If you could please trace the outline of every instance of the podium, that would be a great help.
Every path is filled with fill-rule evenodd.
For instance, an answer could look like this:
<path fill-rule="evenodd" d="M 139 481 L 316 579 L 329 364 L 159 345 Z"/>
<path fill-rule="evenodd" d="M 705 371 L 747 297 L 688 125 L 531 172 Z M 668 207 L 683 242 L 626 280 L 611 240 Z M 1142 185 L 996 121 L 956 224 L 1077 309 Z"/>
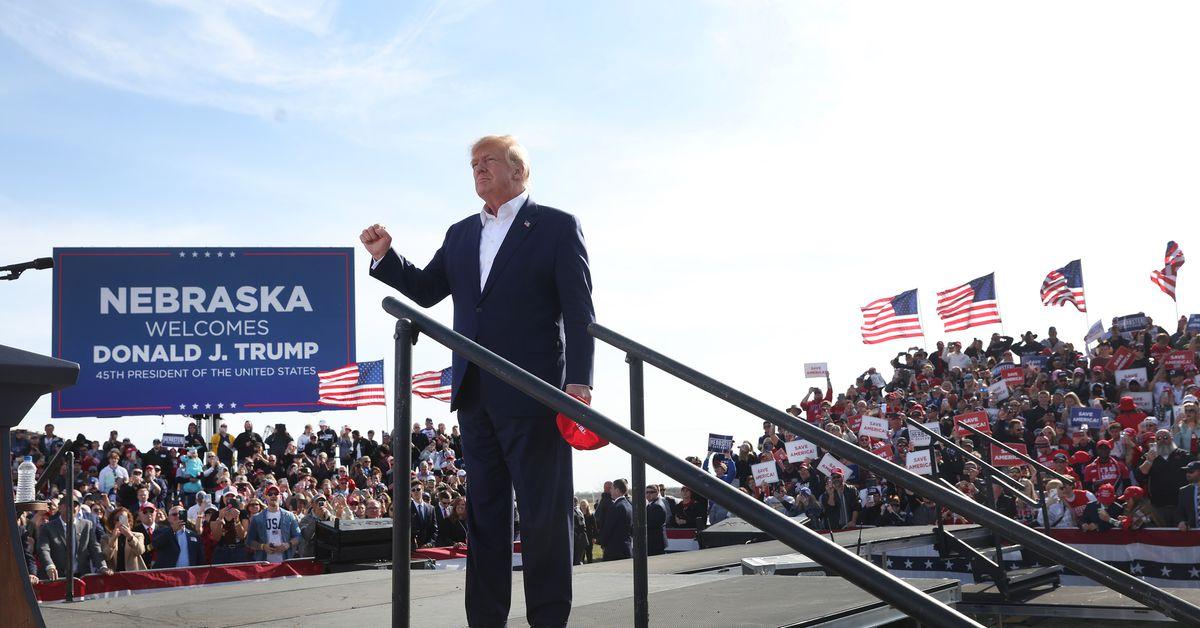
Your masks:
<path fill-rule="evenodd" d="M 74 363 L 0 345 L 0 445 L 3 457 L 0 466 L 0 480 L 3 484 L 3 497 L 0 501 L 0 608 L 4 609 L 4 625 L 22 628 L 44 628 L 44 623 L 32 587 L 29 583 L 27 567 L 22 556 L 21 540 L 16 524 L 16 508 L 13 498 L 14 479 L 9 461 L 11 457 L 11 429 L 17 426 L 41 396 L 73 385 L 78 379 L 79 366 Z"/>

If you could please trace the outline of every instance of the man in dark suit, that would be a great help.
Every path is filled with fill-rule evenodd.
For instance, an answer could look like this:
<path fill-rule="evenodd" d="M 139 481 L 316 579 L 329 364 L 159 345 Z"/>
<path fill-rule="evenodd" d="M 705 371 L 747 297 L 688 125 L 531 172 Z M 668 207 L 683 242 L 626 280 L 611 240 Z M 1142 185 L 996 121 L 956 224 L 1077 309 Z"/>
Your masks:
<path fill-rule="evenodd" d="M 1182 468 L 1186 473 L 1188 483 L 1179 489 L 1177 508 L 1178 516 L 1180 520 L 1178 526 L 1181 531 L 1200 529 L 1198 522 L 1200 518 L 1200 461 L 1192 461 Z"/>
<path fill-rule="evenodd" d="M 410 508 L 412 543 L 414 548 L 431 547 L 437 538 L 439 525 L 436 509 L 424 499 L 424 489 L 420 481 L 412 481 L 410 485 L 411 504 Z"/>
<path fill-rule="evenodd" d="M 646 514 L 647 530 L 647 555 L 659 555 L 665 553 L 667 542 L 666 526 L 670 516 L 671 508 L 659 494 L 659 487 L 655 485 L 647 485 L 645 498 L 647 502 Z"/>
<path fill-rule="evenodd" d="M 168 514 L 168 525 L 156 527 L 152 543 L 155 552 L 154 569 L 181 568 L 203 565 L 203 547 L 199 537 L 187 522 L 186 510 L 180 506 L 172 506 Z"/>
<path fill-rule="evenodd" d="M 624 479 L 618 479 L 613 481 L 611 492 L 613 499 L 598 533 L 598 541 L 603 549 L 603 559 L 607 561 L 632 558 L 632 505 L 626 496 L 628 485 Z"/>
<path fill-rule="evenodd" d="M 536 203 L 528 196 L 529 160 L 525 150 L 510 136 L 488 136 L 476 142 L 470 152 L 476 193 L 485 201 L 482 211 L 452 225 L 431 261 L 422 270 L 392 250 L 392 236 L 379 224 L 366 228 L 359 237 L 373 259 L 371 274 L 424 307 L 431 307 L 450 295 L 454 302 L 454 329 L 545 381 L 589 402 L 594 344 L 586 328 L 594 319 L 588 258 L 578 220 L 566 212 Z M 453 357 L 451 410 L 457 410 L 465 462 L 471 476 L 468 486 L 468 554 L 465 607 L 470 626 L 500 626 L 506 622 L 510 606 L 513 517 L 512 490 L 516 491 L 521 526 L 526 607 L 530 623 L 540 626 L 565 626 L 571 605 L 572 527 L 571 507 L 573 494 L 571 450 L 557 432 L 554 412 L 457 355 Z"/>
<path fill-rule="evenodd" d="M 41 576 L 50 579 L 68 576 L 68 545 L 67 524 L 69 517 L 64 499 L 60 504 L 59 516 L 45 522 L 38 530 L 36 547 L 43 570 Z M 74 525 L 75 549 L 74 575 L 79 576 L 94 573 L 111 574 L 102 554 L 99 541 L 91 521 L 78 516 L 80 505 L 78 496 L 73 507 L 75 515 Z"/>

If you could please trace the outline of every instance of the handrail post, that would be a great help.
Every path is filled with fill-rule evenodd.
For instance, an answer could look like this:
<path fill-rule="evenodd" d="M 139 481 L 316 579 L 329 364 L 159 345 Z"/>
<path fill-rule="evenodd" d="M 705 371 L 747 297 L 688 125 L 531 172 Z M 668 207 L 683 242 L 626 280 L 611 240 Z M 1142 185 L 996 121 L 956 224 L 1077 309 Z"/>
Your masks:
<path fill-rule="evenodd" d="M 67 467 L 65 473 L 67 480 L 67 486 L 64 492 L 66 511 L 68 515 L 66 520 L 67 550 L 67 574 L 60 574 L 66 578 L 66 587 L 65 602 L 75 602 L 75 584 L 74 573 L 76 569 L 76 554 L 77 550 L 76 543 L 74 490 L 75 482 L 75 452 L 70 450 L 67 454 Z"/>
<path fill-rule="evenodd" d="M 647 515 L 645 468 L 645 460 L 635 454 L 631 454 L 631 479 L 633 487 L 633 556 L 634 624 L 636 628 L 647 628 L 649 624 L 648 614 Z M 642 437 L 645 433 L 644 414 L 644 389 L 643 362 L 636 357 L 628 356 L 626 360 L 629 365 L 631 418 L 630 429 Z"/>
<path fill-rule="evenodd" d="M 1043 520 L 1043 526 L 1048 536 L 1051 529 L 1051 525 L 1049 521 L 1048 503 L 1047 503 L 1044 483 L 1045 479 L 1040 469 L 1035 469 L 1036 486 L 1039 497 L 1039 506 L 1042 512 Z"/>
<path fill-rule="evenodd" d="M 995 486 L 1000 482 L 993 477 L 998 471 L 993 462 L 991 446 L 985 448 L 985 453 L 989 467 L 986 477 L 986 483 L 987 499 L 984 504 L 995 512 L 997 505 Z M 995 563 L 1000 567 L 996 584 L 1003 594 L 1007 594 L 1008 584 L 1007 572 L 1004 567 L 1003 545 L 1004 541 L 996 531 L 990 530 L 996 552 Z"/>
<path fill-rule="evenodd" d="M 412 354 L 415 332 L 412 320 L 401 318 L 395 324 L 395 351 L 393 445 L 392 481 L 393 522 L 392 529 L 392 603 L 391 628 L 408 628 L 410 619 L 410 560 L 411 518 L 409 514 L 409 475 L 411 450 Z"/>

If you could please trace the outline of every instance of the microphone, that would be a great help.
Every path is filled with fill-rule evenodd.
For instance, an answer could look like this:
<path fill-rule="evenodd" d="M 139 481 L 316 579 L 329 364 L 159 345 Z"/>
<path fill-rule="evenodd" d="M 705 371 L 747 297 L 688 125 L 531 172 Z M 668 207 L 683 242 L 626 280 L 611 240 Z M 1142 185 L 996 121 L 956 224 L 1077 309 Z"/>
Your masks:
<path fill-rule="evenodd" d="M 0 267 L 0 272 L 7 271 L 7 275 L 0 276 L 0 280 L 14 280 L 20 277 L 23 272 L 27 270 L 35 270 L 50 269 L 54 267 L 54 262 L 53 258 L 45 257 L 36 259 L 31 261 Z"/>

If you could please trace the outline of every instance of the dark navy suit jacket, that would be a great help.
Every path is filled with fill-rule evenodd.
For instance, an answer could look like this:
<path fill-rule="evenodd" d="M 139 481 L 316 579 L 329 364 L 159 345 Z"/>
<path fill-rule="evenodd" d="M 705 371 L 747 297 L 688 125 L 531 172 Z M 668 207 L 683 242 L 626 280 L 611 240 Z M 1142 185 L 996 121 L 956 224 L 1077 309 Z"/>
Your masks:
<path fill-rule="evenodd" d="M 560 210 L 537 204 L 530 198 L 517 213 L 498 251 L 485 285 L 480 289 L 479 245 L 483 222 L 477 213 L 449 227 L 441 247 L 422 270 L 392 250 L 371 270 L 371 275 L 396 289 L 423 307 L 432 307 L 447 296 L 453 297 L 455 330 L 560 389 L 567 384 L 591 385 L 594 343 L 586 328 L 594 319 L 588 257 L 578 219 Z M 542 405 L 487 373 L 479 372 L 479 390 L 467 392 L 481 395 L 493 412 L 515 415 L 536 415 L 548 412 Z M 453 384 L 452 411 L 461 406 L 462 385 L 467 374 L 467 361 L 456 354 L 453 358 Z"/>
<path fill-rule="evenodd" d="M 604 550 L 604 560 L 628 559 L 632 557 L 632 506 L 627 497 L 623 496 L 613 502 L 608 509 L 598 532 L 598 541 Z"/>

